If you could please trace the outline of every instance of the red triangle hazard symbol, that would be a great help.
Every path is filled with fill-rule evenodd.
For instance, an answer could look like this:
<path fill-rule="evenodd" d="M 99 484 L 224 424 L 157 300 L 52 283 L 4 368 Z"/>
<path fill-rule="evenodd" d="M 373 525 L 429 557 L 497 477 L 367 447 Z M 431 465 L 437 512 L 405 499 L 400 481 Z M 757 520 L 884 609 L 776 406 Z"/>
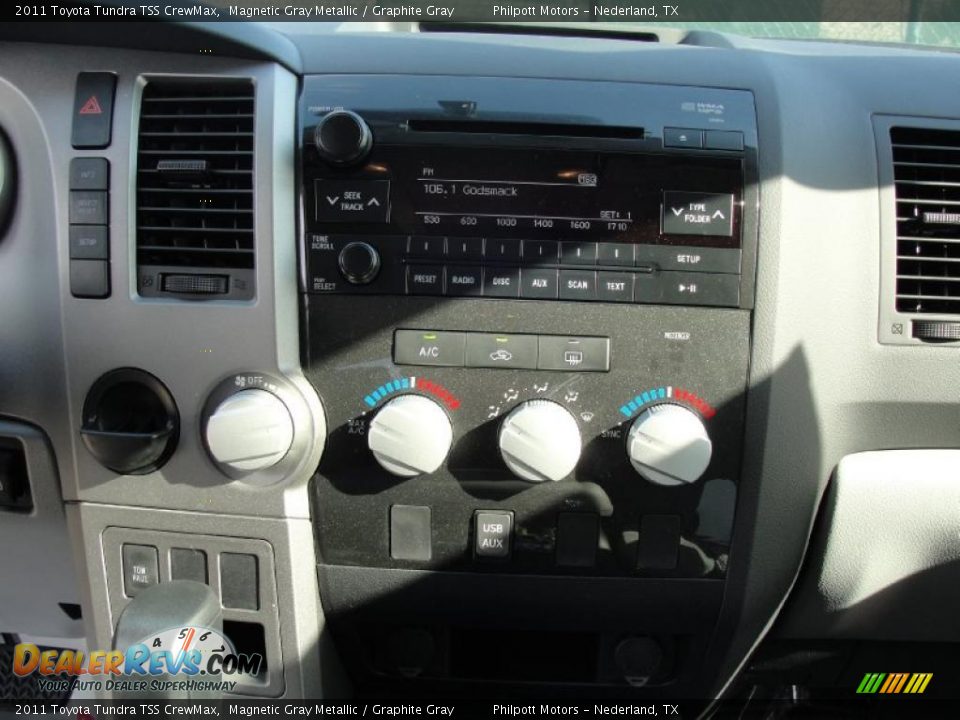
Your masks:
<path fill-rule="evenodd" d="M 79 111 L 80 116 L 81 115 L 102 114 L 102 109 L 96 95 L 92 95 L 84 104 Z"/>

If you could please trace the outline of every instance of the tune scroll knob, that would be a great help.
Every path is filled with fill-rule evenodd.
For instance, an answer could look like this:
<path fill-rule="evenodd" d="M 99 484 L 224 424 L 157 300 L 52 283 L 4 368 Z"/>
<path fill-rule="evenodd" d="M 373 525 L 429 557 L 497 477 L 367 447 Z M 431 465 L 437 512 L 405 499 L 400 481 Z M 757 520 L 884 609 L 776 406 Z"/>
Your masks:
<path fill-rule="evenodd" d="M 712 453 L 712 443 L 700 418 L 691 410 L 676 404 L 655 405 L 643 411 L 632 425 L 628 435 L 627 448 L 631 463 L 636 471 L 653 483 L 666 486 L 677 486 L 692 483 L 699 479 L 709 464 Z"/>
<path fill-rule="evenodd" d="M 452 443 L 453 432 L 451 423 L 446 413 L 436 402 L 420 395 L 402 395 L 387 402 L 372 420 L 367 434 L 368 446 L 378 463 L 387 471 L 400 477 L 411 477 L 436 471 L 446 458 Z"/>
<path fill-rule="evenodd" d="M 355 241 L 349 243 L 341 250 L 338 260 L 340 271 L 344 278 L 352 284 L 359 285 L 370 283 L 376 276 L 380 268 L 380 258 L 377 250 L 366 242 Z"/>
<path fill-rule="evenodd" d="M 342 166 L 360 162 L 370 151 L 373 140 L 371 130 L 363 118 L 349 110 L 335 110 L 324 116 L 314 129 L 314 142 L 319 155 L 329 163 Z"/>
<path fill-rule="evenodd" d="M 246 389 L 229 396 L 217 406 L 206 420 L 205 435 L 206 445 L 213 460 L 228 472 L 245 474 L 271 468 L 282 460 L 292 445 L 294 434 L 294 425 L 289 410 L 282 400 L 272 393 L 259 389 Z"/>
<path fill-rule="evenodd" d="M 522 403 L 511 411 L 504 420 L 500 428 L 498 441 L 502 457 L 511 471 L 520 478 L 530 482 L 560 481 L 573 471 L 580 457 L 582 442 L 579 426 L 572 414 L 559 404 L 546 400 L 533 400 Z"/>

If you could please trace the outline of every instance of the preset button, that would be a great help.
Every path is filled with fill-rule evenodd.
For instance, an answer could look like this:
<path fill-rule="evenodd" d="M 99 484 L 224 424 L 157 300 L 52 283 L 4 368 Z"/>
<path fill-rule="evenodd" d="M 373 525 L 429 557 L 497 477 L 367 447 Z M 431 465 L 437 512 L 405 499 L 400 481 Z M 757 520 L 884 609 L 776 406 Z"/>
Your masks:
<path fill-rule="evenodd" d="M 420 295 L 443 295 L 443 266 L 437 265 L 410 265 L 407 269 L 407 289 L 409 294 Z"/>

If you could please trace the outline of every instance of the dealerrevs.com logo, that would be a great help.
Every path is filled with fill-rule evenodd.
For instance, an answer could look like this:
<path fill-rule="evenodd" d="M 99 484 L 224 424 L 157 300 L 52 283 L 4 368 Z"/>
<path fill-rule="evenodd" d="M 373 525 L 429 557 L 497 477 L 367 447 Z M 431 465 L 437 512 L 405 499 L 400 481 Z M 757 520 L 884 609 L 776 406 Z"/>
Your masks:
<path fill-rule="evenodd" d="M 217 630 L 193 626 L 170 629 L 146 638 L 124 650 L 97 651 L 51 650 L 42 651 L 32 643 L 21 643 L 15 647 L 13 669 L 15 676 L 22 677 L 39 674 L 45 690 L 67 689 L 73 678 L 79 678 L 76 688 L 97 691 L 130 692 L 185 690 L 192 691 L 232 691 L 238 682 L 220 678 L 258 675 L 263 665 L 263 656 L 257 653 L 237 654 L 231 642 Z"/>

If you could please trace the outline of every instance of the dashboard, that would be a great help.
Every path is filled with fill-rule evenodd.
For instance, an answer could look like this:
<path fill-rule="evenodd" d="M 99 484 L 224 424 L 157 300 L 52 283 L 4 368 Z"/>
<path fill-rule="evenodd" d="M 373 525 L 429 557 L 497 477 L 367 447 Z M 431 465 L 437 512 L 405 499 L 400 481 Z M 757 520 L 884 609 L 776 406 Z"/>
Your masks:
<path fill-rule="evenodd" d="M 253 25 L 173 24 L 163 47 L 148 24 L 131 24 L 127 40 L 92 22 L 67 41 L 49 25 L 0 36 L 0 310 L 5 349 L 0 355 L 0 574 L 30 581 L 0 586 L 0 630 L 111 646 L 142 591 L 179 579 L 209 586 L 226 633 L 267 661 L 239 682 L 237 697 L 324 697 L 485 693 L 710 700 L 734 689 L 765 642 L 955 642 L 957 540 L 949 530 L 958 449 L 956 259 L 960 102 L 942 86 L 957 70 L 956 54 L 894 47 L 746 39 L 706 32 L 665 36 L 659 41 L 390 29 L 302 34 Z"/>

